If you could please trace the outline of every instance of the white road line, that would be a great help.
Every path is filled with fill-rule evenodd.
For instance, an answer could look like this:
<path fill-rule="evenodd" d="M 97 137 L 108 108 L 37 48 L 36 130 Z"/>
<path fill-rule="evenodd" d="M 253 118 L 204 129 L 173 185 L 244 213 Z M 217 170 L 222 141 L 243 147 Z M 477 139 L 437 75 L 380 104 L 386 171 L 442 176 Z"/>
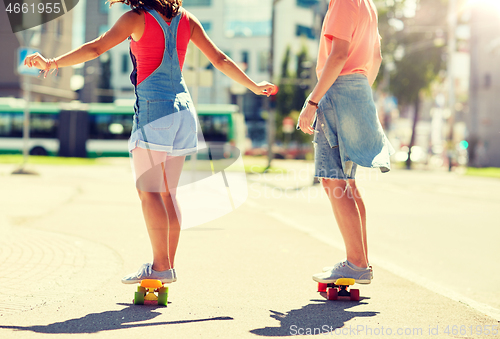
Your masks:
<path fill-rule="evenodd" d="M 485 304 L 476 301 L 467 297 L 431 280 L 407 270 L 378 257 L 370 256 L 370 262 L 398 276 L 436 293 L 455 301 L 463 303 L 478 311 L 491 317 L 500 322 L 500 310 Z M 265 213 L 280 222 L 303 232 L 316 239 L 341 251 L 346 251 L 342 242 L 336 241 L 327 237 L 320 232 L 308 228 L 303 226 L 299 223 L 288 217 L 276 212 Z M 246 200 L 252 205 L 259 205 L 250 200 Z"/>

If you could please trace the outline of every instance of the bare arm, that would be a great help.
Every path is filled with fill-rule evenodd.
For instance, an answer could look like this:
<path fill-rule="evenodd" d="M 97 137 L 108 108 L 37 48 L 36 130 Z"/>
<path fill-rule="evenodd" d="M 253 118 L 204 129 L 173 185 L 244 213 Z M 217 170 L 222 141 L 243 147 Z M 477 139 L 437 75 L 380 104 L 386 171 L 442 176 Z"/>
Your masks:
<path fill-rule="evenodd" d="M 328 57 L 319 80 L 312 92 L 310 96 L 311 101 L 318 103 L 337 79 L 347 60 L 350 43 L 344 40 L 333 37 L 331 52 Z M 305 133 L 312 134 L 313 130 L 311 126 L 314 115 L 316 111 L 316 107 L 311 105 L 307 105 L 302 111 L 299 118 L 299 125 L 301 130 Z"/>
<path fill-rule="evenodd" d="M 233 80 L 248 88 L 250 90 L 256 94 L 266 95 L 268 96 L 274 89 L 274 85 L 267 82 L 262 82 L 257 84 L 251 79 L 235 64 L 233 60 L 223 53 L 211 40 L 207 35 L 198 19 L 190 13 L 186 11 L 190 21 L 191 27 L 191 40 L 202 52 L 217 69 Z"/>
<path fill-rule="evenodd" d="M 121 16 L 120 18 L 111 29 L 96 39 L 83 45 L 76 49 L 54 59 L 58 67 L 66 67 L 82 63 L 96 58 L 105 52 L 122 42 L 136 30 L 139 26 L 143 24 L 141 16 L 133 11 L 129 11 Z M 25 63 L 28 67 L 35 67 L 41 69 L 47 69 L 48 60 L 38 53 L 26 56 Z M 50 63 L 50 69 L 56 68 L 55 63 Z"/>
<path fill-rule="evenodd" d="M 371 69 L 368 70 L 368 79 L 370 86 L 372 86 L 379 72 L 382 60 L 381 52 L 380 49 L 380 45 L 375 48 L 374 53 L 374 62 Z"/>
<path fill-rule="evenodd" d="M 315 102 L 319 102 L 336 80 L 343 68 L 347 60 L 350 43 L 348 41 L 332 37 L 332 47 L 331 52 L 328 57 L 320 78 L 311 95 L 311 100 Z"/>

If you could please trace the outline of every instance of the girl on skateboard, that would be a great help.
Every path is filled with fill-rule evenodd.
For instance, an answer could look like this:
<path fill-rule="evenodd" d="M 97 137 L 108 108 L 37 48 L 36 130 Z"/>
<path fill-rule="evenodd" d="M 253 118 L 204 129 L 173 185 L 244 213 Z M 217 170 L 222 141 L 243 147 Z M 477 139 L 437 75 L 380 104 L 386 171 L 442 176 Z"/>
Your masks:
<path fill-rule="evenodd" d="M 331 0 L 323 23 L 317 63 L 318 82 L 304 105 L 299 118 L 298 128 L 308 134 L 314 134 L 315 158 L 315 177 L 320 178 L 331 204 L 338 225 L 344 240 L 347 258 L 332 267 L 325 267 L 322 273 L 313 275 L 313 280 L 322 283 L 333 283 L 339 278 L 353 278 L 358 283 L 370 284 L 372 277 L 372 271 L 368 261 L 366 229 L 366 213 L 364 204 L 355 182 L 355 177 L 357 165 L 372 168 L 379 168 L 383 172 L 390 171 L 390 156 L 394 151 L 387 139 L 379 122 L 371 90 L 381 65 L 380 38 L 378 33 L 377 10 L 372 0 Z"/>
<path fill-rule="evenodd" d="M 136 185 L 153 251 L 153 263 L 144 264 L 138 271 L 123 278 L 122 282 L 126 284 L 137 283 L 144 279 L 157 279 L 167 284 L 177 280 L 174 265 L 174 261 L 180 233 L 181 217 L 176 197 L 176 191 L 186 155 L 195 153 L 198 145 L 196 114 L 191 98 L 181 73 L 188 44 L 191 40 L 206 56 L 215 67 L 229 77 L 258 95 L 270 95 L 275 86 L 267 82 L 255 83 L 227 56 L 210 40 L 197 18 L 182 7 L 182 0 L 109 0 L 110 4 L 121 3 L 131 6 L 131 10 L 121 16 L 111 29 L 96 39 L 66 54 L 53 59 L 48 59 L 37 53 L 26 57 L 25 65 L 43 70 L 46 76 L 49 71 L 78 64 L 94 59 L 128 38 L 130 42 L 130 53 L 134 68 L 131 77 L 135 90 L 136 99 L 134 109 L 133 127 L 128 147 L 131 154 Z"/>

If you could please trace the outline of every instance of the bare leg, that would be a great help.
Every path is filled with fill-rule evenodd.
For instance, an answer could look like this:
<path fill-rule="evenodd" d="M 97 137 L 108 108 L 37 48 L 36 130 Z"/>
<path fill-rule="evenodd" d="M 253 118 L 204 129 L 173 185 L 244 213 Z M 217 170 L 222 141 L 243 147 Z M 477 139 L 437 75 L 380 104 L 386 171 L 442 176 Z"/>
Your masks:
<path fill-rule="evenodd" d="M 141 200 L 143 212 L 153 250 L 153 269 L 157 271 L 162 271 L 170 269 L 174 267 L 174 261 L 180 233 L 180 214 L 176 199 L 176 191 L 178 182 L 182 169 L 185 157 L 169 157 L 165 163 L 162 163 L 145 176 L 143 180 L 159 180 L 163 183 L 161 192 L 149 192 L 138 189 L 139 196 Z M 144 184 L 144 186 L 157 186 Z"/>
<path fill-rule="evenodd" d="M 351 192 L 360 193 L 353 184 L 353 191 L 349 186 L 345 192 L 346 181 L 338 179 L 323 179 L 322 184 L 330 200 L 335 217 L 344 241 L 346 249 L 347 259 L 356 266 L 367 268 L 366 233 L 366 212 L 360 195 L 356 199 Z"/>
<path fill-rule="evenodd" d="M 166 164 L 171 169 L 164 169 L 164 179 L 168 184 L 168 188 L 166 192 L 162 192 L 161 195 L 167 214 L 169 222 L 169 250 L 168 248 L 170 265 L 173 269 L 175 256 L 179 240 L 182 221 L 181 211 L 176 198 L 177 186 L 180 175 L 185 159 L 185 157 L 174 157 L 167 160 Z"/>
<path fill-rule="evenodd" d="M 366 211 L 364 203 L 361 196 L 361 192 L 359 191 L 357 187 L 354 179 L 349 179 L 349 183 L 351 187 L 351 191 L 359 211 L 362 225 L 363 244 L 364 246 L 365 254 L 367 263 L 369 263 L 368 256 L 367 235 L 366 222 L 367 224 L 366 215 Z"/>

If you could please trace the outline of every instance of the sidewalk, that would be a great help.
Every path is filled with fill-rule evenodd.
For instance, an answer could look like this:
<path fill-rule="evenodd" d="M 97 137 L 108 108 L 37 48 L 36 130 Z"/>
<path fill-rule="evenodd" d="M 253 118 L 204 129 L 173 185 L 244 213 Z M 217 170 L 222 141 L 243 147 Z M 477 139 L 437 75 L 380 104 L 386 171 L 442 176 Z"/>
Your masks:
<path fill-rule="evenodd" d="M 379 338 L 383 335 L 414 338 L 477 337 L 476 328 L 490 329 L 500 323 L 466 306 L 441 296 L 374 266 L 374 282 L 369 285 L 359 285 L 361 302 L 327 301 L 318 293 L 311 276 L 343 253 L 275 219 L 267 213 L 273 207 L 252 198 L 233 213 L 202 226 L 182 231 L 176 263 L 179 280 L 170 287 L 168 308 L 131 305 L 135 286 L 121 284 L 120 279 L 151 259 L 150 245 L 127 160 L 112 165 L 68 167 L 56 166 L 37 166 L 40 176 L 9 176 L 12 166 L 0 165 L 1 208 L 0 297 L 0 338 L 34 338 L 47 333 L 85 335 L 100 338 L 135 338 L 139 336 L 156 338 L 240 338 L 262 336 L 289 336 L 319 329 L 335 336 Z M 467 333 L 459 333 L 462 325 Z M 491 338 L 500 336 L 490 335 L 480 337 Z"/>

